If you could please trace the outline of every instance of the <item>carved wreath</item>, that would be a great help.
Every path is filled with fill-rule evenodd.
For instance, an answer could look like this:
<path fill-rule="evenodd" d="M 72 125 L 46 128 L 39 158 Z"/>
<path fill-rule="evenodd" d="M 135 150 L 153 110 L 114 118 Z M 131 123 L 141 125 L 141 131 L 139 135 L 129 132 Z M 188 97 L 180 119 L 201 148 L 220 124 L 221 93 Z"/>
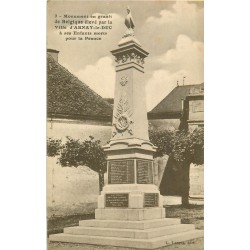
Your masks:
<path fill-rule="evenodd" d="M 114 116 L 114 118 L 113 125 L 115 129 L 113 132 L 113 136 L 114 136 L 118 133 L 122 135 L 123 136 L 126 131 L 130 134 L 132 135 L 133 134 L 131 126 L 131 124 L 134 122 L 131 120 L 132 116 L 132 112 L 129 105 L 128 100 L 125 94 L 126 93 L 123 93 L 120 98 L 120 99 L 116 108 L 116 112 Z"/>

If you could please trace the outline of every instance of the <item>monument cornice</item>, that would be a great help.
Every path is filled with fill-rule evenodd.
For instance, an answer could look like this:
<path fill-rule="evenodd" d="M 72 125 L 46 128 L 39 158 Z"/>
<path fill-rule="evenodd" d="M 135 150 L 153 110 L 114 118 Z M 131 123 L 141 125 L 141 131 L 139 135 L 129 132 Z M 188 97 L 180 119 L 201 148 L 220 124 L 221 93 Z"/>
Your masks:
<path fill-rule="evenodd" d="M 133 43 L 126 45 L 126 44 L 116 49 L 111 51 L 112 55 L 116 56 L 118 54 L 124 54 L 124 52 L 128 52 L 132 50 L 136 51 L 145 57 L 147 57 L 149 54 L 146 50 L 142 49 L 139 45 L 133 42 Z"/>
<path fill-rule="evenodd" d="M 127 69 L 134 68 L 138 70 L 143 73 L 144 73 L 144 67 L 134 62 L 127 62 L 129 63 L 125 63 L 120 65 L 116 65 L 116 72 L 122 71 Z"/>
<path fill-rule="evenodd" d="M 131 153 L 131 154 L 139 152 L 144 154 L 151 153 L 156 151 L 157 147 L 153 145 L 150 141 L 143 140 L 135 138 L 130 138 L 132 139 L 121 139 L 111 140 L 108 145 L 103 146 L 104 151 L 107 152 L 117 152 L 118 155 L 120 150 L 121 151 L 127 154 L 127 153 Z"/>
<path fill-rule="evenodd" d="M 120 71 L 125 69 L 129 67 L 127 66 L 133 67 L 144 73 L 143 69 L 145 68 L 143 66 L 145 62 L 144 60 L 149 54 L 148 52 L 143 49 L 142 48 L 138 41 L 135 37 L 126 37 L 128 38 L 124 38 L 118 43 L 119 48 L 112 50 L 111 53 L 115 58 L 116 66 L 116 71 Z M 132 66 L 128 64 L 132 63 Z"/>

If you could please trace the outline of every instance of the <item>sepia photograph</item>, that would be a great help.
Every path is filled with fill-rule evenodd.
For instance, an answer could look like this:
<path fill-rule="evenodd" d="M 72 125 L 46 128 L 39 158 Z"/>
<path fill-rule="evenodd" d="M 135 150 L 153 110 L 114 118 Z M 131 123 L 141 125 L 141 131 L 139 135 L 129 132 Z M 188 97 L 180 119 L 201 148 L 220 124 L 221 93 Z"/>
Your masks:
<path fill-rule="evenodd" d="M 54 250 L 119 250 L 154 249 L 171 250 L 175 249 L 196 250 L 204 250 L 204 1 L 90 1 L 52 0 L 47 2 L 46 58 L 46 142 L 47 147 L 46 162 L 47 250 Z"/>
<path fill-rule="evenodd" d="M 250 2 L 246 0 L 239 1 L 169 0 L 14 0 L 2 2 L 1 23 L 1 132 L 1 249 L 50 250 L 133 250 L 146 249 L 169 250 L 248 250 L 249 226 L 249 151 L 250 131 L 247 126 L 249 118 L 249 59 L 250 53 L 249 16 Z"/>

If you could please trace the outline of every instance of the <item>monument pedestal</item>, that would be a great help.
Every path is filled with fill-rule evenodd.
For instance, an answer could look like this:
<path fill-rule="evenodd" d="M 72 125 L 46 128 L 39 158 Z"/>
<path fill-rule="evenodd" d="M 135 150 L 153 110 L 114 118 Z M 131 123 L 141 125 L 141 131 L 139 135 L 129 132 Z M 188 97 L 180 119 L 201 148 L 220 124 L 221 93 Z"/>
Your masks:
<path fill-rule="evenodd" d="M 133 36 L 129 36 L 122 39 L 118 45 L 119 48 L 110 52 L 115 56 L 116 68 L 116 80 L 113 119 L 112 137 L 108 145 L 104 146 L 104 149 L 107 154 L 107 161 L 108 183 L 103 189 L 98 199 L 98 207 L 95 211 L 95 220 L 80 221 L 78 227 L 65 228 L 63 234 L 50 235 L 50 241 L 56 241 L 102 245 L 129 247 L 144 249 L 153 249 L 178 242 L 192 239 L 203 236 L 203 231 L 195 229 L 194 225 L 186 225 L 180 224 L 180 219 L 165 219 L 165 208 L 163 208 L 163 200 L 158 188 L 154 183 L 153 164 L 153 154 L 157 148 L 149 141 L 145 93 L 145 85 L 142 76 L 144 72 L 144 60 L 149 53 L 142 49 L 137 39 Z"/>
<path fill-rule="evenodd" d="M 126 143 L 122 140 L 111 143 L 105 147 L 108 157 L 107 165 L 108 173 L 108 185 L 105 186 L 98 198 L 98 207 L 95 211 L 95 220 L 85 220 L 79 222 L 79 226 L 66 228 L 62 234 L 49 235 L 50 241 L 54 241 L 100 245 L 138 248 L 139 249 L 153 249 L 179 242 L 185 241 L 196 238 L 203 237 L 203 230 L 195 230 L 195 226 L 191 224 L 182 224 L 179 218 L 165 218 L 165 210 L 162 197 L 157 186 L 153 184 L 153 170 L 152 153 L 154 149 L 150 143 L 143 143 L 139 140 L 132 140 L 128 139 Z"/>
<path fill-rule="evenodd" d="M 139 220 L 135 221 L 131 220 L 97 220 L 99 219 L 79 221 L 79 227 L 70 227 L 64 229 L 64 233 L 60 234 L 50 235 L 50 241 L 55 241 L 75 243 L 81 243 L 97 245 L 103 245 L 123 247 L 128 247 L 142 249 L 153 249 L 173 244 L 173 243 L 185 241 L 201 237 L 203 237 L 203 230 L 196 230 L 193 224 L 180 224 L 180 219 L 164 218 L 162 219 Z M 143 209 L 147 211 L 152 209 Z"/>

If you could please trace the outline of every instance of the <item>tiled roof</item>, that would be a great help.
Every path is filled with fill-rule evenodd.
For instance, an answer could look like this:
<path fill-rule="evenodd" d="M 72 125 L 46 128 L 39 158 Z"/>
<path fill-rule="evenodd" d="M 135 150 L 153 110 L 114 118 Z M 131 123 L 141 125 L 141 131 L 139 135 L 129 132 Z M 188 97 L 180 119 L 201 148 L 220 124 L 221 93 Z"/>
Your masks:
<path fill-rule="evenodd" d="M 112 105 L 114 104 L 114 98 L 105 98 L 103 99 Z"/>
<path fill-rule="evenodd" d="M 187 95 L 189 95 L 191 88 L 200 86 L 200 84 L 198 85 L 184 85 L 175 87 L 156 107 L 151 110 L 148 114 L 149 119 L 151 119 L 165 116 L 167 118 L 179 118 L 181 114 L 182 110 L 182 99 L 185 99 Z"/>
<path fill-rule="evenodd" d="M 47 111 L 48 117 L 54 117 L 76 119 L 89 119 L 106 120 L 111 121 L 112 117 L 112 106 L 100 96 L 92 90 L 84 83 L 82 82 L 65 68 L 55 61 L 51 55 L 47 53 Z"/>

